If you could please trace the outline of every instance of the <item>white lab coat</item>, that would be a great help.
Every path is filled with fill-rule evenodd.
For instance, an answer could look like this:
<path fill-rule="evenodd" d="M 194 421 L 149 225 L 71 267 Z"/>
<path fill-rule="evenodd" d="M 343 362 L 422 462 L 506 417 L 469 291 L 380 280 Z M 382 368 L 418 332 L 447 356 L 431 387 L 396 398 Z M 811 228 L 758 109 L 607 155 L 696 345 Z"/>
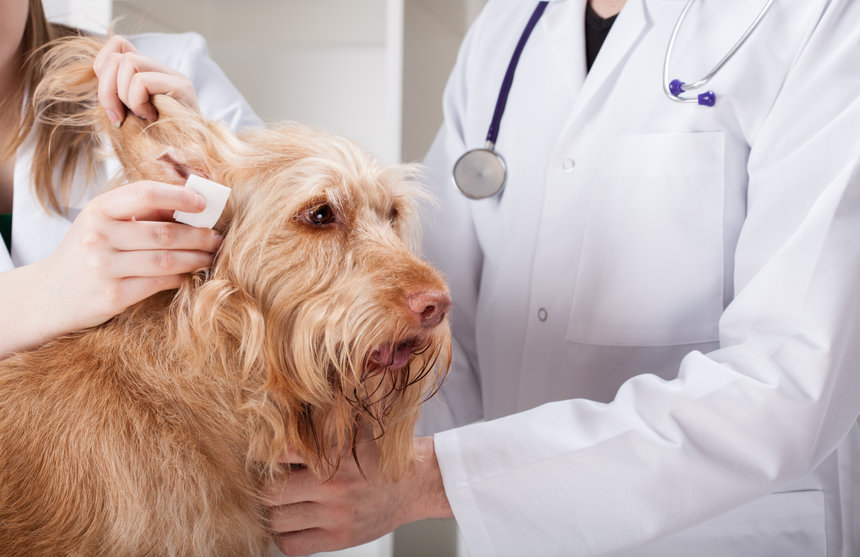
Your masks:
<path fill-rule="evenodd" d="M 583 33 L 585 0 L 553 0 L 522 52 L 496 147 L 509 165 L 508 183 L 501 198 L 471 202 L 459 194 L 450 178 L 453 163 L 466 149 L 482 146 L 509 57 L 536 2 L 490 0 L 465 40 L 444 96 L 445 122 L 426 159 L 428 184 L 442 202 L 426 218 L 426 254 L 448 275 L 454 302 L 455 364 L 439 400 L 426 404 L 422 427 L 429 432 L 482 419 L 487 421 L 436 434 L 436 452 L 453 512 L 472 555 L 549 556 L 860 556 L 860 435 L 857 424 L 860 405 L 860 5 L 857 0 L 778 0 L 748 42 L 708 85 L 718 96 L 715 108 L 670 102 L 662 92 L 663 53 L 684 0 L 628 0 L 586 79 Z M 694 82 L 711 69 L 755 18 L 762 0 L 700 0 L 694 6 L 679 35 L 672 61 L 671 76 Z"/>
<path fill-rule="evenodd" d="M 116 159 L 108 159 L 97 170 L 95 179 L 90 183 L 85 180 L 85 172 L 79 173 L 79 177 L 73 186 L 68 216 L 59 216 L 45 211 L 37 199 L 31 183 L 31 167 L 33 144 L 32 137 L 16 153 L 14 176 L 12 248 L 11 255 L 0 242 L 0 272 L 43 259 L 55 249 L 86 202 L 102 190 L 119 167 Z M 193 83 L 202 113 L 211 119 L 223 121 L 234 129 L 261 124 L 259 120 L 242 96 L 229 81 L 222 71 L 208 56 L 205 40 L 197 33 L 169 34 L 148 33 L 128 38 L 142 54 L 153 58 L 186 75 Z"/>

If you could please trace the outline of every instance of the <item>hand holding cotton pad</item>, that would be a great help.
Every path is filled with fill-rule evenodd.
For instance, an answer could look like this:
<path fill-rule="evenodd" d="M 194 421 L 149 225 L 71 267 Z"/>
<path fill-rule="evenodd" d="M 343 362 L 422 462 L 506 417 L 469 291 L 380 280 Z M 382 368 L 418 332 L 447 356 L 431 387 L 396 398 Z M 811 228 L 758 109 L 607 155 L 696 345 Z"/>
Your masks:
<path fill-rule="evenodd" d="M 173 216 L 176 221 L 196 227 L 212 229 L 222 214 L 231 190 L 227 187 L 217 183 L 195 175 L 189 175 L 185 186 L 199 193 L 205 197 L 207 203 L 205 209 L 199 213 L 190 213 L 176 210 Z"/>

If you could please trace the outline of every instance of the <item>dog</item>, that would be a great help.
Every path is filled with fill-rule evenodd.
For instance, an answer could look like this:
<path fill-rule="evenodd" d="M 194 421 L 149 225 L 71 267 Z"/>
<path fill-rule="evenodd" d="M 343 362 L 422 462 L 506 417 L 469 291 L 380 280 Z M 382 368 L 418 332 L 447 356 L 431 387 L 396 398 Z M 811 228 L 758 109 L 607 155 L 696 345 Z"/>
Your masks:
<path fill-rule="evenodd" d="M 102 43 L 95 39 L 75 38 L 54 45 L 46 58 L 47 73 L 60 76 L 34 94 L 42 119 L 79 126 L 83 142 L 107 136 L 123 168 L 122 182 L 147 179 L 182 184 L 191 172 L 232 188 L 229 201 L 215 228 L 225 236 L 211 268 L 188 276 L 180 289 L 154 295 L 99 326 L 65 336 L 0 362 L 0 556 L 243 556 L 267 554 L 270 541 L 259 493 L 264 482 L 290 478 L 278 461 L 286 448 L 298 453 L 320 479 L 329 478 L 363 435 L 370 435 L 379 447 L 381 476 L 398 479 L 408 468 L 419 405 L 437 389 L 450 363 L 449 294 L 441 274 L 417 257 L 417 205 L 421 195 L 412 166 L 383 166 L 351 141 L 296 124 L 286 124 L 234 134 L 166 96 L 153 97 L 160 118 L 152 124 L 131 115 L 116 129 L 98 106 L 92 62 Z"/>

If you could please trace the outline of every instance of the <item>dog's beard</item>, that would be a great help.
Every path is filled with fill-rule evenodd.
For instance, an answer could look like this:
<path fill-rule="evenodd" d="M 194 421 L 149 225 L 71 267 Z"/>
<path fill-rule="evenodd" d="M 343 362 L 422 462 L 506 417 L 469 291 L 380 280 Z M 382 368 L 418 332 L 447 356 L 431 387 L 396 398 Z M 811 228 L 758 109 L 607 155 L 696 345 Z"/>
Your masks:
<path fill-rule="evenodd" d="M 450 351 L 446 324 L 418 334 L 406 331 L 388 336 L 384 342 L 353 343 L 349 346 L 337 347 L 329 354 L 329 379 L 336 397 L 348 403 L 352 413 L 352 436 L 349 440 L 349 449 L 354 453 L 355 444 L 368 434 L 380 445 L 381 473 L 397 476 L 401 473 L 411 452 L 411 438 L 420 405 L 435 393 L 450 362 Z M 335 469 L 339 462 L 329 460 L 329 465 Z M 350 354 L 351 358 L 341 358 L 342 354 Z M 337 455 L 342 455 L 345 447 L 341 447 Z M 357 368 L 353 362 L 361 362 Z"/>
<path fill-rule="evenodd" d="M 426 331 L 404 323 L 392 323 L 390 308 L 342 309 L 322 304 L 309 304 L 281 314 L 282 320 L 268 316 L 267 379 L 249 397 L 256 401 L 248 408 L 262 418 L 259 443 L 252 443 L 252 459 L 268 462 L 272 470 L 277 469 L 277 457 L 287 448 L 300 454 L 309 467 L 321 478 L 331 477 L 346 455 L 354 454 L 355 444 L 370 438 L 378 444 L 380 456 L 379 474 L 395 479 L 404 473 L 412 454 L 412 436 L 421 403 L 435 392 L 450 364 L 450 339 L 446 322 Z M 385 347 L 391 355 L 390 362 L 372 357 Z M 350 311 L 355 311 L 363 317 L 357 317 Z"/>
<path fill-rule="evenodd" d="M 450 364 L 450 339 L 447 321 L 431 328 L 416 326 L 395 302 L 385 304 L 385 297 L 365 285 L 340 285 L 340 295 L 332 294 L 332 284 L 297 303 L 294 296 L 304 285 L 280 282 L 276 278 L 257 287 L 266 292 L 275 292 L 264 309 L 251 297 L 233 286 L 234 282 L 213 278 L 193 289 L 190 284 L 174 303 L 177 315 L 189 323 L 179 329 L 195 333 L 183 344 L 194 349 L 193 359 L 200 367 L 210 365 L 235 371 L 243 378 L 240 399 L 249 421 L 249 467 L 261 461 L 270 474 L 276 473 L 285 448 L 299 454 L 316 475 L 324 479 L 334 473 L 345 455 L 367 435 L 376 440 L 380 450 L 380 474 L 396 477 L 403 473 L 411 457 L 413 431 L 421 403 L 434 393 Z M 205 347 L 219 347 L 213 352 Z"/>
<path fill-rule="evenodd" d="M 422 402 L 433 395 L 437 381 L 432 375 L 437 369 L 437 363 L 444 348 L 444 339 L 438 335 L 430 334 L 400 342 L 392 342 L 382 348 L 377 348 L 366 360 L 358 384 L 354 386 L 351 393 L 342 393 L 358 412 L 376 424 L 381 436 L 384 432 L 386 422 L 396 421 L 403 407 L 409 407 L 419 394 Z M 381 352 L 388 357 L 382 360 L 374 359 L 373 355 Z"/>

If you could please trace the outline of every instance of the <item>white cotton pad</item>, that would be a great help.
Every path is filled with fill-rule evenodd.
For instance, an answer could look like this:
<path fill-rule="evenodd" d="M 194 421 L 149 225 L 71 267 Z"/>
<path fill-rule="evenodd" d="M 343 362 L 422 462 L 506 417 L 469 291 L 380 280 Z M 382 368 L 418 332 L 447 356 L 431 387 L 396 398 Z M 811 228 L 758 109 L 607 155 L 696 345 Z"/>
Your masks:
<path fill-rule="evenodd" d="M 190 213 L 176 210 L 173 216 L 176 221 L 200 228 L 213 228 L 220 217 L 226 205 L 231 189 L 215 182 L 195 175 L 189 175 L 185 186 L 190 188 L 204 196 L 207 202 L 205 209 L 199 213 Z"/>

